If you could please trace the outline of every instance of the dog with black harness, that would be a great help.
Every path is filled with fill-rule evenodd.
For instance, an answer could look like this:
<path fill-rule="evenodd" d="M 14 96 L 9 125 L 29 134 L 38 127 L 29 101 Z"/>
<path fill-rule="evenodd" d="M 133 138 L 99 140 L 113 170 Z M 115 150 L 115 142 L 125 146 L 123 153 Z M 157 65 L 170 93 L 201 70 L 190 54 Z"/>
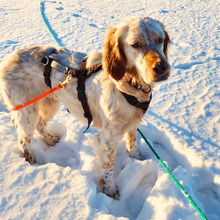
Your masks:
<path fill-rule="evenodd" d="M 31 163 L 37 163 L 31 147 L 31 140 L 35 130 L 41 135 L 48 146 L 53 146 L 58 142 L 60 137 L 54 136 L 47 131 L 47 123 L 57 112 L 61 103 L 79 120 L 89 125 L 92 121 L 94 127 L 100 129 L 100 133 L 96 135 L 97 156 L 100 166 L 100 184 L 103 192 L 112 197 L 118 198 L 119 192 L 113 178 L 113 169 L 115 157 L 120 140 L 125 136 L 127 151 L 131 157 L 139 157 L 136 145 L 137 126 L 141 121 L 151 101 L 154 83 L 167 79 L 170 74 L 170 66 L 167 60 L 167 50 L 170 39 L 162 23 L 151 18 L 139 17 L 133 17 L 125 20 L 115 27 L 110 27 L 106 34 L 103 47 L 103 53 L 95 51 L 88 54 L 72 51 L 66 48 L 58 48 L 41 46 L 30 47 L 16 51 L 5 59 L 0 66 L 0 88 L 3 101 L 9 109 L 13 109 L 20 105 L 28 102 L 60 84 L 65 83 L 64 87 L 33 103 L 16 111 L 11 111 L 13 121 L 17 126 L 19 146 L 26 160 Z"/>

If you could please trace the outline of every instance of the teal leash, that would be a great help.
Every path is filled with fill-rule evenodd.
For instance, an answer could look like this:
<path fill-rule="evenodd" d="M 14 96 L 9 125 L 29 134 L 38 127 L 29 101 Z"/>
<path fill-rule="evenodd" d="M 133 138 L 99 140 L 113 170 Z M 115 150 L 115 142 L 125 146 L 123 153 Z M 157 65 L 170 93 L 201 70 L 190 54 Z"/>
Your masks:
<path fill-rule="evenodd" d="M 179 182 L 173 174 L 172 172 L 166 165 L 162 160 L 158 154 L 152 146 L 144 135 L 140 130 L 139 127 L 137 130 L 151 150 L 165 170 L 169 175 L 173 181 L 175 183 L 182 193 L 188 200 L 200 215 L 204 220 L 208 220 L 208 219 L 202 211 L 191 197 L 185 189 Z"/>
<path fill-rule="evenodd" d="M 208 219 L 202 211 L 194 201 L 185 189 L 179 182 L 172 173 L 171 171 L 162 160 L 158 154 L 141 131 L 140 131 L 139 127 L 137 130 L 149 147 L 160 163 L 164 168 L 165 170 L 169 175 L 174 182 L 178 187 L 182 193 L 188 200 L 200 215 L 204 220 L 208 220 Z M 45 20 L 46 17 L 45 16 L 43 13 L 43 11 L 42 0 L 40 2 L 40 11 L 41 17 L 43 21 L 49 32 L 59 47 L 61 47 L 61 45 L 58 40 L 54 35 L 51 29 L 48 25 L 46 21 Z"/>
<path fill-rule="evenodd" d="M 42 0 L 40 2 L 40 12 L 42 20 L 44 23 L 50 34 L 59 47 L 63 46 L 59 43 L 59 41 L 55 36 L 52 31 L 52 27 L 51 29 L 50 27 L 46 21 L 46 17 L 44 13 L 43 14 L 44 8 L 42 2 Z"/>

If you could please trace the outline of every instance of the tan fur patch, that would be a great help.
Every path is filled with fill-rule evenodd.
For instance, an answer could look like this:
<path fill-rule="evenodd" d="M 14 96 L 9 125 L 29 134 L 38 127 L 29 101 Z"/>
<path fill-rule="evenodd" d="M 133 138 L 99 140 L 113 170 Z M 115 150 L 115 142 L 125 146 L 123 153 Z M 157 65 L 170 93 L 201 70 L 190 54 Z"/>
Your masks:
<path fill-rule="evenodd" d="M 103 48 L 104 52 L 103 53 L 103 57 L 102 61 L 103 63 L 103 67 L 108 74 L 112 76 L 115 80 L 119 80 L 124 76 L 125 72 L 125 67 L 126 61 L 122 51 L 122 46 L 120 43 L 120 38 L 116 36 L 116 30 L 118 30 L 114 27 L 110 27 L 107 32 L 104 43 Z"/>

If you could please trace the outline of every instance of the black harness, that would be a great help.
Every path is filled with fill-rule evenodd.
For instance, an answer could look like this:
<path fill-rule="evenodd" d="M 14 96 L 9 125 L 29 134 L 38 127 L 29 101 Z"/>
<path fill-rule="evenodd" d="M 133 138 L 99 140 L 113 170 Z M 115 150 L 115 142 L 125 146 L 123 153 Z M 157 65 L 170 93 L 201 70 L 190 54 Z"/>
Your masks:
<path fill-rule="evenodd" d="M 150 104 L 152 98 L 152 94 L 151 93 L 150 99 L 149 101 L 143 102 L 139 102 L 137 98 L 135 97 L 122 92 L 121 92 L 124 97 L 125 97 L 129 104 L 131 104 L 131 105 L 136 107 L 137 108 L 141 108 L 143 111 L 144 114 L 147 110 Z"/>
<path fill-rule="evenodd" d="M 66 74 L 71 74 L 73 78 L 74 77 L 78 79 L 77 91 L 77 95 L 80 102 L 84 111 L 84 116 L 88 121 L 88 125 L 86 129 L 83 133 L 85 133 L 88 129 L 92 121 L 92 116 L 90 110 L 85 92 L 85 80 L 91 76 L 93 74 L 101 70 L 102 69 L 102 65 L 101 63 L 93 66 L 90 68 L 86 68 L 86 59 L 83 60 L 81 65 L 80 70 L 77 70 L 63 65 L 58 62 L 51 57 L 47 56 L 45 56 L 42 60 L 43 65 L 45 65 L 44 76 L 45 83 L 51 88 L 51 82 L 50 77 L 52 66 L 51 66 L 53 61 L 57 62 L 59 64 L 63 67 L 61 71 L 65 73 Z M 129 104 L 136 107 L 137 108 L 141 108 L 144 114 L 146 112 L 150 104 L 152 98 L 152 94 L 149 101 L 143 102 L 139 102 L 136 97 L 129 95 L 125 93 L 121 92 L 121 94 L 125 97 Z M 56 53 L 56 51 L 53 52 Z"/>

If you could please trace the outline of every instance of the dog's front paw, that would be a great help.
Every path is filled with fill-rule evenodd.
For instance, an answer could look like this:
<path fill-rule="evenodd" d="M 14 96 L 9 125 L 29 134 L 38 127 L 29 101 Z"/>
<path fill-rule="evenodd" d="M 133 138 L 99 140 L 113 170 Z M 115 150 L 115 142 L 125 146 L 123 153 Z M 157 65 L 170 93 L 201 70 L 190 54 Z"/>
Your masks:
<path fill-rule="evenodd" d="M 120 196 L 119 191 L 117 187 L 114 188 L 116 189 L 109 189 L 104 187 L 103 189 L 103 193 L 104 193 L 108 196 L 116 200 L 120 200 L 119 199 Z"/>
<path fill-rule="evenodd" d="M 114 183 L 113 185 L 112 181 L 106 181 L 103 179 L 101 179 L 99 183 L 99 184 L 101 187 L 102 188 L 101 191 L 108 196 L 112 198 L 118 200 L 119 198 L 119 194 L 120 196 L 118 188 Z"/>
<path fill-rule="evenodd" d="M 137 151 L 134 152 L 128 152 L 130 157 L 133 158 L 137 159 L 138 160 L 142 160 L 140 161 L 147 159 Z"/>
<path fill-rule="evenodd" d="M 137 149 L 130 149 L 132 150 L 128 151 L 129 156 L 132 158 L 140 159 L 140 154 Z"/>

